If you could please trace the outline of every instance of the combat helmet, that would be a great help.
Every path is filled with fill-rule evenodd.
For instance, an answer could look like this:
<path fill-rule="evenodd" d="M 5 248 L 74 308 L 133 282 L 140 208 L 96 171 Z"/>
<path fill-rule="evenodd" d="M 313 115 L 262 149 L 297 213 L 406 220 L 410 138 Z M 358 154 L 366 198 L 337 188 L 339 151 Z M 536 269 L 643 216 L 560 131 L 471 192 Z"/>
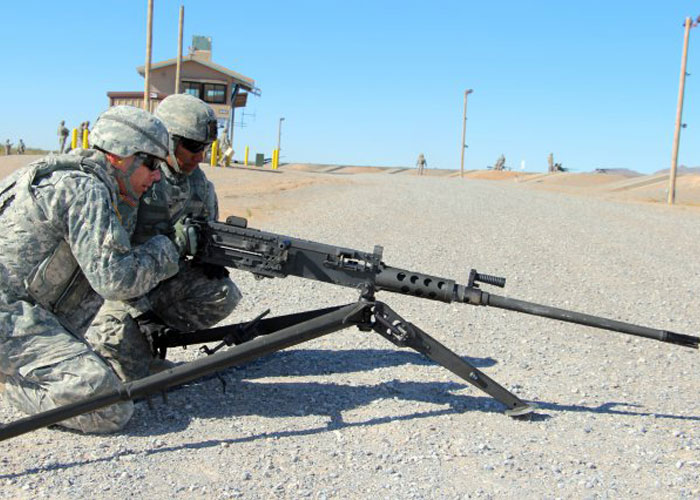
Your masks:
<path fill-rule="evenodd" d="M 99 116 L 89 136 L 90 142 L 93 148 L 122 157 L 128 157 L 139 153 L 149 155 L 165 161 L 168 155 L 169 135 L 165 126 L 160 120 L 144 110 L 130 106 L 113 106 Z M 138 200 L 139 196 L 134 190 L 130 182 L 130 178 L 142 163 L 135 160 L 125 171 L 113 167 L 112 172 L 117 179 L 121 179 L 126 194 L 134 200 Z"/>
<path fill-rule="evenodd" d="M 184 138 L 202 143 L 211 144 L 217 137 L 217 131 L 218 123 L 213 109 L 201 100 L 189 94 L 175 94 L 167 97 L 160 103 L 155 111 L 154 115 L 164 122 L 174 142 L 178 138 Z"/>
<path fill-rule="evenodd" d="M 160 120 L 144 110 L 130 106 L 114 106 L 102 113 L 98 118 L 89 136 L 91 145 L 96 148 L 121 157 L 125 157 L 140 153 L 144 153 L 165 160 L 169 152 L 169 136 L 166 127 Z"/>

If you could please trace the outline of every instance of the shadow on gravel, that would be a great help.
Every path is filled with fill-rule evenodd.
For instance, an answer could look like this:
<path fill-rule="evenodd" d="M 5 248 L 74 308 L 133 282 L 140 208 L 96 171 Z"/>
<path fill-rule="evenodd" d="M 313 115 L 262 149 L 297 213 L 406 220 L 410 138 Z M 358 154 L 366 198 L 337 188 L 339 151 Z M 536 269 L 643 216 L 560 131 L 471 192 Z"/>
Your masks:
<path fill-rule="evenodd" d="M 104 462 L 110 462 L 123 456 L 140 455 L 154 455 L 192 449 L 201 449 L 271 439 L 281 439 L 312 435 L 346 428 L 363 427 L 451 415 L 471 411 L 502 414 L 502 406 L 489 397 L 456 395 L 449 392 L 464 389 L 464 385 L 451 382 L 438 383 L 392 382 L 369 386 L 351 386 L 336 384 L 306 383 L 278 383 L 238 382 L 234 400 L 219 391 L 211 392 L 211 387 L 206 388 L 209 399 L 196 406 L 192 403 L 188 415 L 181 414 L 178 408 L 164 409 L 163 405 L 156 405 L 151 411 L 143 404 L 138 405 L 134 419 L 141 421 L 137 429 L 130 429 L 124 434 L 142 437 L 177 432 L 188 426 L 191 418 L 201 419 L 243 417 L 250 415 L 273 417 L 307 416 L 311 414 L 327 416 L 328 420 L 326 424 L 300 429 L 253 433 L 228 439 L 210 439 L 173 446 L 163 446 L 142 450 L 123 450 L 104 457 L 60 463 L 31 468 L 19 473 L 0 474 L 0 479 L 10 479 Z M 379 416 L 353 422 L 344 422 L 341 412 L 387 398 L 450 405 L 446 408 L 394 416 Z M 550 419 L 549 415 L 541 413 L 542 410 L 583 412 L 700 421 L 700 417 L 615 409 L 619 406 L 639 407 L 630 403 L 611 402 L 598 406 L 564 405 L 533 400 L 541 411 L 524 420 L 524 424 Z M 179 406 L 192 400 L 192 392 L 200 390 L 210 383 L 206 382 L 188 386 L 177 394 L 181 399 L 174 404 Z M 232 427 L 231 434 L 245 432 Z M 79 432 L 62 431 L 75 434 L 79 440 Z"/>
<path fill-rule="evenodd" d="M 532 401 L 537 405 L 539 410 L 547 410 L 563 412 L 581 412 L 645 417 L 650 416 L 661 419 L 669 419 L 695 421 L 700 422 L 700 416 L 689 416 L 668 414 L 645 411 L 634 411 L 626 409 L 622 409 L 617 407 L 640 408 L 643 406 L 637 404 L 621 402 L 608 402 L 597 406 L 569 405 L 538 401 Z"/>
<path fill-rule="evenodd" d="M 491 414 L 502 414 L 503 406 L 490 397 L 455 394 L 466 389 L 472 394 L 478 394 L 471 385 L 454 382 L 419 382 L 392 380 L 371 385 L 358 381 L 358 385 L 311 381 L 267 382 L 258 380 L 265 377 L 304 376 L 357 372 L 406 364 L 433 365 L 418 354 L 389 350 L 369 350 L 344 351 L 306 350 L 279 352 L 250 364 L 222 372 L 227 389 L 224 393 L 220 382 L 213 376 L 170 391 L 167 405 L 157 401 L 151 408 L 144 402 L 138 402 L 132 421 L 122 434 L 137 437 L 150 437 L 184 431 L 193 420 L 232 419 L 256 416 L 268 418 L 322 417 L 325 423 L 304 428 L 252 433 L 244 426 L 231 425 L 231 433 L 239 436 L 228 439 L 210 439 L 173 446 L 161 446 L 144 450 L 123 450 L 104 457 L 40 466 L 17 473 L 0 474 L 0 479 L 8 479 L 114 460 L 122 456 L 144 454 L 148 455 L 242 443 L 271 438 L 280 439 L 318 434 L 340 429 L 371 426 L 478 411 Z M 665 414 L 620 408 L 639 408 L 639 405 L 620 402 L 611 402 L 596 406 L 568 405 L 542 401 L 531 401 L 538 406 L 538 412 L 525 420 L 525 424 L 547 420 L 552 417 L 545 412 L 580 412 L 699 421 L 700 417 Z M 377 415 L 404 409 L 412 403 L 427 403 L 444 407 L 399 415 Z M 465 358 L 477 366 L 491 366 L 494 361 Z M 351 422 L 343 420 L 343 412 L 360 409 Z M 391 401 L 390 406 L 372 408 L 374 402 Z M 362 413 L 367 413 L 368 417 L 360 420 Z"/>
<path fill-rule="evenodd" d="M 231 434 L 248 434 L 228 439 L 213 439 L 143 450 L 122 450 L 104 457 L 66 462 L 31 468 L 19 473 L 0 474 L 0 480 L 15 478 L 80 466 L 112 461 L 120 457 L 132 455 L 169 453 L 181 450 L 214 447 L 227 443 L 231 445 L 270 438 L 279 439 L 318 434 L 345 428 L 362 427 L 463 413 L 467 411 L 480 411 L 486 413 L 502 413 L 502 406 L 490 398 L 457 395 L 450 392 L 464 389 L 465 385 L 451 382 L 433 383 L 402 382 L 394 380 L 370 386 L 353 386 L 330 383 L 284 383 L 236 382 L 234 395 L 215 388 L 215 379 L 206 382 L 189 385 L 168 395 L 169 405 L 155 404 L 152 411 L 143 402 L 138 404 L 132 421 L 137 420 L 137 425 L 130 424 L 122 435 L 145 437 L 178 432 L 188 427 L 192 419 L 227 419 L 254 415 L 268 417 L 300 417 L 314 415 L 327 417 L 327 422 L 321 425 L 297 429 L 252 433 L 232 428 Z M 400 415 L 374 416 L 361 421 L 345 422 L 341 412 L 369 405 L 376 400 L 394 399 L 443 405 L 449 407 Z M 79 440 L 80 432 L 60 430 L 75 435 Z M 195 393 L 206 390 L 206 397 Z M 382 410 L 371 410 L 376 414 Z"/>
<path fill-rule="evenodd" d="M 335 350 L 326 350 L 310 349 L 308 350 L 292 350 L 280 351 L 238 367 L 227 370 L 223 373 L 239 372 L 243 378 L 251 378 L 281 376 L 312 376 L 369 371 L 377 369 L 395 367 L 403 365 L 438 366 L 433 362 L 417 352 L 391 349 Z M 495 366 L 496 362 L 493 358 L 478 358 L 462 356 L 464 360 L 479 368 Z"/>

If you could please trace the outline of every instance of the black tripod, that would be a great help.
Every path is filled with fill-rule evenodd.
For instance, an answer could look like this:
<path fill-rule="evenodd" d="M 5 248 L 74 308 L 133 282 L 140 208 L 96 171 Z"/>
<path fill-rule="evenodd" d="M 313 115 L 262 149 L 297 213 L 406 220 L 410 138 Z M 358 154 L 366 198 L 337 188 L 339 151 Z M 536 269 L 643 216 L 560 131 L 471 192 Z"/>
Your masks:
<path fill-rule="evenodd" d="M 355 325 L 362 331 L 374 330 L 399 347 L 409 347 L 423 354 L 505 405 L 507 416 L 516 417 L 531 414 L 536 408 L 524 402 L 419 328 L 401 317 L 384 303 L 377 301 L 371 296 L 364 296 L 355 303 L 264 319 L 268 311 L 249 322 L 192 332 L 182 333 L 165 327 L 159 332 L 153 332 L 153 345 L 158 355 L 164 357 L 168 348 L 217 341 L 221 343 L 212 349 L 202 348 L 210 355 L 141 379 L 123 384 L 118 390 L 96 395 L 81 401 L 29 416 L 0 427 L 0 441 L 60 422 L 65 419 L 123 401 L 140 399 L 233 366 L 239 365 L 266 355 Z M 235 346 L 224 351 L 216 352 L 226 345 Z"/>
<path fill-rule="evenodd" d="M 415 325 L 407 321 L 384 303 L 370 298 L 361 298 L 358 302 L 342 306 L 337 306 L 270 318 L 262 319 L 268 314 L 268 310 L 249 322 L 186 333 L 179 333 L 166 328 L 154 337 L 153 344 L 157 355 L 164 359 L 168 348 L 217 341 L 222 341 L 214 348 L 203 347 L 202 351 L 212 356 L 224 346 L 237 345 L 224 353 L 232 366 L 337 331 L 354 326 L 363 331 L 375 331 L 397 346 L 411 348 L 439 364 L 500 402 L 506 407 L 506 414 L 515 417 L 531 413 L 535 407 L 526 403 Z"/>

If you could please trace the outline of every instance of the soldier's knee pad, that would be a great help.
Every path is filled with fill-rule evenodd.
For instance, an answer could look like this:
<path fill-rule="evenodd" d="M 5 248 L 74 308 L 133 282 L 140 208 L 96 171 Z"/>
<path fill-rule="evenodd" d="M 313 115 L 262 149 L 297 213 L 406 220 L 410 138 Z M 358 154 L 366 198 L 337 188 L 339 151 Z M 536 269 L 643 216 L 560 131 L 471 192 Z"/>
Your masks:
<path fill-rule="evenodd" d="M 79 355 L 51 365 L 37 367 L 27 372 L 21 370 L 14 376 L 7 378 L 6 396 L 13 405 L 29 415 L 84 400 L 90 397 L 118 390 L 120 383 L 115 373 L 94 352 L 88 351 Z M 124 427 L 133 414 L 133 401 L 122 402 L 62 421 L 59 425 L 89 433 L 102 433 L 115 431 Z"/>
<path fill-rule="evenodd" d="M 62 381 L 59 387 L 53 387 L 51 391 L 56 398 L 67 402 L 75 402 L 95 395 L 102 394 L 118 390 L 121 384 L 118 378 L 108 365 L 92 353 L 87 353 L 70 363 L 63 363 L 63 367 L 56 367 L 57 375 L 56 379 Z M 89 413 L 75 417 L 61 423 L 67 427 L 79 430 L 86 433 L 105 433 L 112 432 L 122 429 L 128 422 L 133 414 L 134 408 L 132 400 L 116 403 Z"/>

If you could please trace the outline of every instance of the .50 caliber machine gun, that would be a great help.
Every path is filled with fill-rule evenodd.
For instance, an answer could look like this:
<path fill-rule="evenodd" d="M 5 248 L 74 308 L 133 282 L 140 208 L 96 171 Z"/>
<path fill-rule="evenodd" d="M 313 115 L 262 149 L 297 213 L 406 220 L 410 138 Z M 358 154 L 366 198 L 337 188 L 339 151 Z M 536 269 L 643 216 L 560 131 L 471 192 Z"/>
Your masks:
<path fill-rule="evenodd" d="M 208 356 L 123 385 L 120 390 L 94 396 L 85 400 L 27 417 L 0 427 L 0 441 L 123 400 L 134 400 L 342 329 L 355 326 L 362 331 L 374 331 L 398 346 L 413 348 L 503 404 L 509 416 L 517 417 L 532 413 L 536 407 L 523 401 L 415 325 L 375 298 L 375 292 L 386 291 L 431 300 L 489 306 L 609 330 L 697 349 L 699 337 L 651 328 L 504 297 L 481 290 L 478 283 L 504 287 L 506 279 L 471 271 L 466 284 L 458 284 L 454 280 L 387 266 L 382 260 L 382 247 L 376 246 L 371 253 L 295 238 L 248 228 L 246 219 L 230 216 L 225 223 L 191 220 L 187 229 L 192 238 L 196 238 L 198 251 L 195 260 L 205 265 L 216 265 L 248 271 L 259 277 L 281 278 L 295 276 L 355 288 L 361 294 L 357 302 L 282 316 L 267 318 L 268 310 L 249 322 L 190 332 L 181 332 L 165 327 L 152 333 L 153 352 L 164 358 L 168 348 L 218 341 L 214 348 L 203 347 Z M 220 349 L 225 346 L 236 346 L 225 350 Z"/>

